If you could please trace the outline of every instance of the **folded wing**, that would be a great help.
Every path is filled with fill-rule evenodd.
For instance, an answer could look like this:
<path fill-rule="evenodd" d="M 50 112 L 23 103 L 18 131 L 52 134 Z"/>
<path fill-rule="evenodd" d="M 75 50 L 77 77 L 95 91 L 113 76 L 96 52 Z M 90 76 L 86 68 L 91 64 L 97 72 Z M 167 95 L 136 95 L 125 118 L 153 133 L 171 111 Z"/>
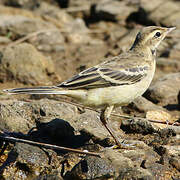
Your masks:
<path fill-rule="evenodd" d="M 137 66 L 125 67 L 118 68 L 114 66 L 108 66 L 108 64 L 103 64 L 105 65 L 101 65 L 90 68 L 86 70 L 71 78 L 57 86 L 57 87 L 61 87 L 69 89 L 87 89 L 105 87 L 116 86 L 120 86 L 124 85 L 133 84 L 139 81 L 145 77 L 146 77 L 148 69 L 148 65 L 141 65 Z"/>

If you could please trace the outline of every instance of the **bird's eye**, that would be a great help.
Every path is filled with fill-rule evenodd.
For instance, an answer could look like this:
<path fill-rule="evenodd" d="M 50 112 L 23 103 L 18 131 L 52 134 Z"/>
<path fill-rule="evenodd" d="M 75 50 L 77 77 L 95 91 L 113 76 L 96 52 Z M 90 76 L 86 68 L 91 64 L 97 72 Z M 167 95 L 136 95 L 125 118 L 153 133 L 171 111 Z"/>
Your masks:
<path fill-rule="evenodd" d="M 161 35 L 161 33 L 160 32 L 156 32 L 155 37 L 160 37 Z"/>

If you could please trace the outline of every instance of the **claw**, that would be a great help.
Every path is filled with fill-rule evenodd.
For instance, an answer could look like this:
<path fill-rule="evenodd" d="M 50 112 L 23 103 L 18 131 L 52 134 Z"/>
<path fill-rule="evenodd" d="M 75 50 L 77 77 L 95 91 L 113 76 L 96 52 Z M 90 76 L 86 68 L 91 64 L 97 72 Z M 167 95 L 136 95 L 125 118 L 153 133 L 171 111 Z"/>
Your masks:
<path fill-rule="evenodd" d="M 118 142 L 118 144 L 116 145 L 114 145 L 110 148 L 115 149 L 128 149 L 129 150 L 134 149 L 139 145 L 137 143 L 133 143 L 129 144 L 130 143 L 125 143 L 124 139 L 122 142 Z"/>

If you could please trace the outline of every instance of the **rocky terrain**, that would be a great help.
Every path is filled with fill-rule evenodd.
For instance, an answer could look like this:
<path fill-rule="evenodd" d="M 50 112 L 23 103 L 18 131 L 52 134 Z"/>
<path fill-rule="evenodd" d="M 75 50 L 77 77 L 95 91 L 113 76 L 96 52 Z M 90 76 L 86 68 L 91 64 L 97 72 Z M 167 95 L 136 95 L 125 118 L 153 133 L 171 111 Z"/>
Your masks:
<path fill-rule="evenodd" d="M 131 144 L 134 148 L 120 149 L 113 149 L 114 141 L 101 124 L 99 118 L 99 113 L 95 110 L 83 106 L 67 98 L 53 95 L 14 95 L 0 94 L 0 143 L 1 147 L 0 158 L 0 179 L 9 180 L 15 179 L 54 180 L 111 179 L 176 180 L 180 179 L 180 1 L 174 0 L 61 0 L 44 0 L 40 1 L 32 0 L 0 0 L 0 89 L 30 86 L 49 85 L 54 85 L 89 67 L 102 62 L 105 58 L 115 56 L 129 49 L 138 31 L 144 26 L 155 25 L 170 27 L 176 26 L 176 30 L 171 33 L 161 44 L 157 53 L 157 68 L 155 76 L 149 88 L 143 95 L 127 106 L 115 109 L 111 117 L 112 126 L 121 141 L 127 145 Z M 54 149 L 13 141 L 9 142 L 2 138 L 7 136 L 22 139 L 81 150 L 81 151 L 99 153 L 100 157 L 84 154 Z"/>

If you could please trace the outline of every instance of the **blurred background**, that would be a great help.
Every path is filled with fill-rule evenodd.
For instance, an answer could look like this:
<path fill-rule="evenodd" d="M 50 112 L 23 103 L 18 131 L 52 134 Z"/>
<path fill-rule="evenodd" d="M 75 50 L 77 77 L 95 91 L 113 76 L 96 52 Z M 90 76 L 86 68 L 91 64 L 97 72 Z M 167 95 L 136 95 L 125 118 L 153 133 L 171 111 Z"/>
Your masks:
<path fill-rule="evenodd" d="M 80 0 L 43 0 L 39 1 L 33 0 L 0 0 L 0 80 L 1 86 L 8 86 L 13 83 L 20 85 L 38 85 L 55 84 L 68 78 L 74 74 L 100 62 L 107 57 L 115 56 L 129 49 L 132 44 L 139 29 L 144 26 L 155 25 L 171 27 L 176 26 L 177 28 L 161 45 L 158 51 L 158 68 L 155 79 L 156 79 L 170 72 L 179 72 L 180 46 L 180 29 L 180 1 L 174 0 Z M 171 61 L 167 60 L 169 57 Z"/>

